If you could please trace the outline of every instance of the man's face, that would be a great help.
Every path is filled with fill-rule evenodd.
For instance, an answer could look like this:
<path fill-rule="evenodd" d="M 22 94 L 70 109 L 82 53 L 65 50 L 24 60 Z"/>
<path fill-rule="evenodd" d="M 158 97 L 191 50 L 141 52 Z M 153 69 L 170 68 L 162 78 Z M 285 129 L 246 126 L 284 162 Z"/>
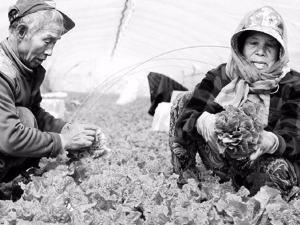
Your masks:
<path fill-rule="evenodd" d="M 60 31 L 52 30 L 41 30 L 32 34 L 28 33 L 25 34 L 18 47 L 19 57 L 23 64 L 32 69 L 35 68 L 41 64 L 47 57 L 52 55 L 53 49 L 56 43 L 56 41 L 60 39 L 61 35 Z"/>
<path fill-rule="evenodd" d="M 276 39 L 271 36 L 264 33 L 258 32 L 251 32 L 249 36 L 246 38 L 243 50 L 243 54 L 246 59 L 255 66 L 258 70 L 262 72 L 266 72 L 278 59 L 279 55 L 280 44 L 278 43 Z"/>

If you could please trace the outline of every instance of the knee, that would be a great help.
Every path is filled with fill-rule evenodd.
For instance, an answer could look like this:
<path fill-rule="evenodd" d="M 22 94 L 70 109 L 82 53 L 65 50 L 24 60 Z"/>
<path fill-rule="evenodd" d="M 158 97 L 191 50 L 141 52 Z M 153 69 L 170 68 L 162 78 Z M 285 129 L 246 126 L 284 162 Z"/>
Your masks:
<path fill-rule="evenodd" d="M 28 108 L 24 107 L 16 107 L 17 111 L 17 115 L 18 115 L 21 122 L 24 126 L 33 128 L 37 128 L 37 123 L 35 117 L 31 111 Z"/>
<path fill-rule="evenodd" d="M 175 94 L 173 97 L 172 95 L 171 103 L 172 101 L 173 105 L 177 105 L 179 104 L 183 105 L 185 102 L 189 101 L 192 96 L 192 93 L 194 92 L 190 91 L 184 91 L 186 92 L 182 92 Z"/>
<path fill-rule="evenodd" d="M 192 94 L 192 92 L 190 91 L 185 91 L 187 92 L 182 92 L 173 97 L 173 95 L 171 101 L 170 118 L 170 122 L 171 126 L 177 122 L 179 114 L 180 114 L 183 109 L 184 104 L 191 98 Z"/>

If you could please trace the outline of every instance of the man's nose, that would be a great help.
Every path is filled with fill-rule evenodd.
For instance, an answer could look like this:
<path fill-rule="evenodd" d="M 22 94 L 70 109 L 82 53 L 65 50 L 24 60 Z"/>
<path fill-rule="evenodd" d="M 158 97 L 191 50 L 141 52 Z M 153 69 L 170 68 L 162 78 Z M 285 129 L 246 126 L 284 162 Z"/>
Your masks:
<path fill-rule="evenodd" d="M 44 52 L 44 54 L 48 55 L 46 56 L 51 56 L 52 55 L 54 46 L 51 46 L 47 48 Z"/>

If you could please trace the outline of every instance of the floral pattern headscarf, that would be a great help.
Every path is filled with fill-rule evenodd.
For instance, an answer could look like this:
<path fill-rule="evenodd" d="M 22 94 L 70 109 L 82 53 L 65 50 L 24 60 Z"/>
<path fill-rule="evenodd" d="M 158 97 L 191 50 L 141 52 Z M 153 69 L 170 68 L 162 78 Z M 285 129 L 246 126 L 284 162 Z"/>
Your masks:
<path fill-rule="evenodd" d="M 278 84 L 280 81 L 290 70 L 287 64 L 289 60 L 287 48 L 287 43 L 286 28 L 282 18 L 279 13 L 275 11 L 272 7 L 266 6 L 254 11 L 252 11 L 243 18 L 231 40 L 231 55 L 226 67 L 226 74 L 231 80 L 231 82 L 223 88 L 214 101 L 223 106 L 232 105 L 237 107 L 242 105 L 244 102 L 249 101 L 260 103 L 265 113 L 264 123 L 267 124 L 270 104 L 270 94 L 278 89 Z M 244 31 L 256 31 L 265 33 L 275 38 L 280 44 L 279 60 L 274 63 L 268 71 L 264 72 L 260 72 L 254 65 L 247 61 L 238 48 L 238 38 Z"/>

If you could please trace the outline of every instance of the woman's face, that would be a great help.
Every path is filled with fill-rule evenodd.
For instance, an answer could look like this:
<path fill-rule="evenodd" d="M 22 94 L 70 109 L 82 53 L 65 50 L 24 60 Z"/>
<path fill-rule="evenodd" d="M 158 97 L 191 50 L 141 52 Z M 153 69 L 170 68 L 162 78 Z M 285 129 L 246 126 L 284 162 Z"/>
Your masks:
<path fill-rule="evenodd" d="M 247 60 L 255 66 L 258 70 L 262 72 L 266 72 L 278 59 L 279 57 L 279 53 L 280 45 L 277 40 L 273 37 L 267 34 L 261 32 L 257 32 L 253 31 L 255 32 L 250 32 L 248 36 L 246 37 L 242 53 Z"/>

